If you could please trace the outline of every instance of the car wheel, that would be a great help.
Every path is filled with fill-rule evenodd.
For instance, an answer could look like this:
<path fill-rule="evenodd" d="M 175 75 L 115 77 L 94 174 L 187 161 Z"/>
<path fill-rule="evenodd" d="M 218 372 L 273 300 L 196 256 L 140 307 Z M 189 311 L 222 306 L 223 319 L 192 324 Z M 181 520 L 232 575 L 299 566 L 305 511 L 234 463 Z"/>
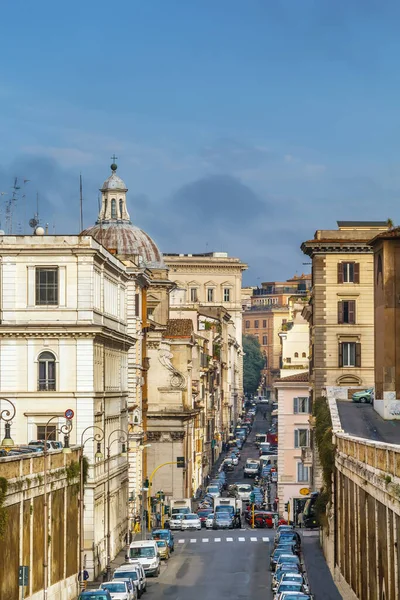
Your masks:
<path fill-rule="evenodd" d="M 366 397 L 361 397 L 360 400 L 360 402 L 364 404 L 364 402 L 365 404 L 367 400 Z"/>

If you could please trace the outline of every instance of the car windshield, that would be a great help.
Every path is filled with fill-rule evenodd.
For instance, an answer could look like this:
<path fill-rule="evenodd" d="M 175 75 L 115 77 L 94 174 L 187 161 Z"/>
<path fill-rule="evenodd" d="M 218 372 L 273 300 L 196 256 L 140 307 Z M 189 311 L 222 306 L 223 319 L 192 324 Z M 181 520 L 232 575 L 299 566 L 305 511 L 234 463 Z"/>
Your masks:
<path fill-rule="evenodd" d="M 213 519 L 214 517 L 214 513 L 210 513 L 207 518 L 208 519 Z"/>
<path fill-rule="evenodd" d="M 164 548 L 168 545 L 167 544 L 165 540 L 157 540 L 157 542 L 156 542 L 158 547 L 160 547 Z"/>
<path fill-rule="evenodd" d="M 230 520 L 230 515 L 228 513 L 222 512 L 217 512 L 216 517 L 219 520 Z"/>
<path fill-rule="evenodd" d="M 99 594 L 91 593 L 93 594 L 88 593 L 84 593 L 84 595 L 81 594 L 78 598 L 78 600 L 108 600 L 109 597 L 105 594 Z"/>
<path fill-rule="evenodd" d="M 283 582 L 279 585 L 278 590 L 279 593 L 286 591 L 301 591 L 302 584 L 301 583 L 297 583 L 289 582 L 287 583 Z"/>
<path fill-rule="evenodd" d="M 184 520 L 193 520 L 198 519 L 197 515 L 191 514 L 184 516 Z"/>
<path fill-rule="evenodd" d="M 207 489 L 207 491 L 212 493 L 219 492 L 219 490 L 218 486 L 209 486 Z"/>
<path fill-rule="evenodd" d="M 285 551 L 284 552 L 280 553 L 286 555 L 282 558 L 281 563 L 289 564 L 290 563 L 296 563 L 296 565 L 299 561 L 298 557 L 295 555 L 287 555 Z"/>
<path fill-rule="evenodd" d="M 107 583 L 103 583 L 102 586 L 103 589 L 106 589 L 113 593 L 124 593 L 126 592 L 126 588 L 125 583 L 109 582 Z"/>
<path fill-rule="evenodd" d="M 136 580 L 138 579 L 138 576 L 136 571 L 131 571 L 127 572 L 123 571 L 124 572 L 115 572 L 113 577 L 115 578 L 113 579 L 128 578 L 135 581 Z"/>
<path fill-rule="evenodd" d="M 212 513 L 212 509 L 209 509 L 205 510 L 199 510 L 197 514 L 198 514 L 199 517 L 205 517 Z"/>
<path fill-rule="evenodd" d="M 239 492 L 250 492 L 251 490 L 251 486 L 249 485 L 240 485 L 242 486 L 238 486 L 237 488 Z"/>
<path fill-rule="evenodd" d="M 155 551 L 154 547 L 150 546 L 144 546 L 142 547 L 138 547 L 130 548 L 130 558 L 151 558 L 155 556 Z"/>

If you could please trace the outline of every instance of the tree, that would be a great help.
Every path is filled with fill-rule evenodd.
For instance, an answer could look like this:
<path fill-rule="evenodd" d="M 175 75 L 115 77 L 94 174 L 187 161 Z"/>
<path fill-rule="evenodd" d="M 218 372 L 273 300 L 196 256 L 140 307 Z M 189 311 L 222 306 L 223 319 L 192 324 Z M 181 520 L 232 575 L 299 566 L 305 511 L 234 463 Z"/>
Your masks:
<path fill-rule="evenodd" d="M 243 380 L 245 392 L 252 394 L 256 393 L 260 383 L 261 376 L 261 372 L 265 365 L 265 359 L 262 353 L 258 339 L 254 336 L 250 335 L 243 335 L 243 342 L 244 357 L 243 364 Z"/>

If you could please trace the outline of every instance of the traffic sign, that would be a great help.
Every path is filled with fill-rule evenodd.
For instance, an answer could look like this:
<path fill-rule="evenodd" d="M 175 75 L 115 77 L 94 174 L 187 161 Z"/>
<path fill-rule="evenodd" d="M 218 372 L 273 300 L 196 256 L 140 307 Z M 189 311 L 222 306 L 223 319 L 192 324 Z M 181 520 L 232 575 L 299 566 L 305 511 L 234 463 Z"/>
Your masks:
<path fill-rule="evenodd" d="M 299 491 L 300 494 L 305 496 L 310 494 L 310 489 L 308 488 L 301 488 Z"/>
<path fill-rule="evenodd" d="M 71 409 L 67 409 L 64 414 L 65 418 L 69 420 L 71 420 L 74 416 L 74 411 Z"/>
<path fill-rule="evenodd" d="M 29 583 L 29 566 L 19 566 L 18 577 L 18 585 L 26 587 Z"/>

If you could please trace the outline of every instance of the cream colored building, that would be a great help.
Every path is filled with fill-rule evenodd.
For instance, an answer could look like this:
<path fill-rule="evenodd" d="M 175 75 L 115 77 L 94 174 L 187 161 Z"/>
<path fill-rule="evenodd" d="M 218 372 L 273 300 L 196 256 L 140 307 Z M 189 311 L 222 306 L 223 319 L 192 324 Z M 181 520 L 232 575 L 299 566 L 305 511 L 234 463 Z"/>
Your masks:
<path fill-rule="evenodd" d="M 299 373 L 278 379 L 274 384 L 277 391 L 278 409 L 278 478 L 277 493 L 279 500 L 279 514 L 298 523 L 298 514 L 303 510 L 304 498 L 311 483 L 311 470 L 309 466 L 305 466 L 302 461 L 302 450 L 310 448 L 310 429 L 309 418 L 311 410 L 311 401 L 309 391 L 308 372 Z M 285 508 L 285 504 L 289 502 L 289 515 Z"/>
<path fill-rule="evenodd" d="M 222 351 L 227 355 L 222 376 L 222 388 L 223 426 L 222 437 L 227 438 L 230 427 L 236 423 L 238 413 L 241 408 L 241 399 L 243 395 L 243 363 L 242 340 L 242 273 L 248 266 L 237 258 L 230 257 L 224 251 L 204 254 L 164 254 L 164 260 L 169 269 L 169 277 L 182 292 L 177 299 L 171 299 L 171 305 L 176 313 L 177 308 L 193 310 L 197 309 L 221 307 L 230 316 L 225 319 L 229 327 L 222 328 L 221 337 Z"/>
<path fill-rule="evenodd" d="M 128 289 L 136 284 L 123 264 L 89 236 L 47 236 L 38 227 L 36 236 L 0 236 L 0 319 L 0 395 L 9 399 L 17 406 L 12 428 L 14 443 L 21 444 L 45 437 L 45 426 L 50 417 L 57 416 L 46 431 L 58 438 L 57 429 L 65 422 L 64 411 L 71 408 L 74 414 L 71 444 L 85 443 L 85 454 L 90 462 L 89 477 L 85 490 L 84 563 L 91 576 L 98 574 L 105 567 L 108 524 L 106 517 L 106 481 L 108 467 L 110 471 L 110 531 L 111 557 L 122 548 L 127 527 L 128 485 L 128 459 L 121 457 L 122 446 L 115 430 L 128 431 L 129 409 L 129 354 L 139 339 L 128 331 Z M 96 447 L 91 439 L 98 430 L 92 427 L 99 427 L 106 435 L 101 443 L 103 458 L 95 463 Z M 110 464 L 106 460 L 108 445 L 110 449 Z"/>
<path fill-rule="evenodd" d="M 308 354 L 309 350 L 309 325 L 302 315 L 304 306 L 304 302 L 296 300 L 293 301 L 289 300 L 289 320 L 283 325 L 279 336 L 281 340 L 281 344 L 282 366 L 280 376 L 285 377 L 304 371 L 308 372 L 309 366 Z"/>

